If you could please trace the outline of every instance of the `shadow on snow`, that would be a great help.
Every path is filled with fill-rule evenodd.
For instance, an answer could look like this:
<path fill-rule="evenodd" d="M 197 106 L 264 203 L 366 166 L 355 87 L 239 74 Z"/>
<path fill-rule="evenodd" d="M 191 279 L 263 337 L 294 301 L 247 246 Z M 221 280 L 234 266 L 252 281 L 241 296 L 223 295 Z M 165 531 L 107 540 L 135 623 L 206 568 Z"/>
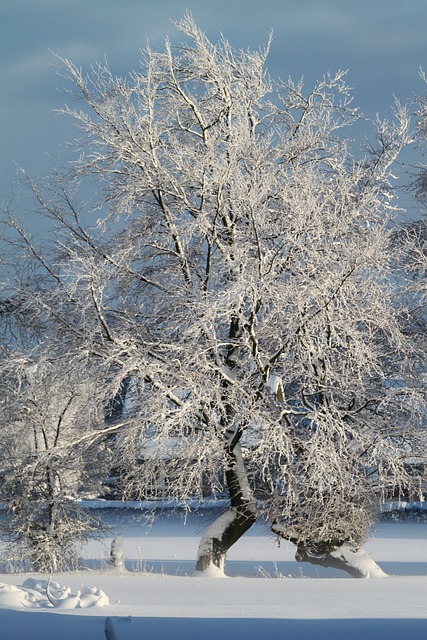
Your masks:
<path fill-rule="evenodd" d="M 427 636 L 427 619 L 333 619 L 329 620 L 319 619 L 306 620 L 290 619 L 234 618 L 230 619 L 220 618 L 151 618 L 110 618 L 106 624 L 112 631 L 111 638 L 115 637 L 119 640 L 141 640 L 141 638 L 161 638 L 165 640 L 192 638 L 203 638 L 203 640 L 229 640 L 258 640 L 263 637 L 299 638 L 297 640 L 360 640 L 361 636 L 365 640 L 377 640 L 382 637 L 391 640 L 400 640 L 404 637 L 409 637 L 413 640 L 424 640 Z"/>

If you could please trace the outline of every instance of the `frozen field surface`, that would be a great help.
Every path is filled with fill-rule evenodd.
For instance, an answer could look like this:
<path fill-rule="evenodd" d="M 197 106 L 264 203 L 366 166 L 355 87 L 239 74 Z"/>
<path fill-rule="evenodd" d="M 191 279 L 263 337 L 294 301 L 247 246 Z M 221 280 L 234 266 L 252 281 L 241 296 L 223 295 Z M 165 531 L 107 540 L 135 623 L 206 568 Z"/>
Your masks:
<path fill-rule="evenodd" d="M 295 562 L 293 545 L 283 543 L 279 546 L 260 522 L 230 551 L 225 578 L 193 577 L 194 561 L 201 532 L 213 516 L 208 510 L 185 519 L 166 511 L 151 527 L 142 512 L 123 510 L 118 512 L 107 510 L 104 517 L 113 528 L 103 541 L 93 541 L 83 550 L 88 570 L 54 575 L 49 590 L 57 606 L 53 606 L 46 597 L 47 576 L 0 574 L 0 640 L 85 640 L 106 639 L 105 626 L 110 640 L 124 640 L 197 638 L 201 640 L 255 640 L 276 635 L 287 640 L 384 639 L 426 640 L 427 636 L 427 524 L 423 522 L 390 522 L 378 524 L 365 548 L 390 576 L 380 580 L 355 580 L 336 570 L 327 570 Z M 127 572 L 115 573 L 108 565 L 109 549 L 113 534 L 122 533 Z"/>

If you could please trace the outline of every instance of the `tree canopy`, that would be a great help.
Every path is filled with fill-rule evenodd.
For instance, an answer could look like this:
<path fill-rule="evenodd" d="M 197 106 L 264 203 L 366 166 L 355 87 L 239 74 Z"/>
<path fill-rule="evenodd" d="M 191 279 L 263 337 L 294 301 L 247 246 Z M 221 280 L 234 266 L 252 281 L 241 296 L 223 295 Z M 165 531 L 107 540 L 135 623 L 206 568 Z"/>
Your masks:
<path fill-rule="evenodd" d="M 347 543 L 359 549 L 371 520 L 373 506 L 390 492 L 411 482 L 404 460 L 418 452 L 422 421 L 419 391 L 406 384 L 412 346 L 405 329 L 404 277 L 397 277 L 397 256 L 390 225 L 397 212 L 392 170 L 402 148 L 412 141 L 407 110 L 396 101 L 394 122 L 378 120 L 368 150 L 355 152 L 346 131 L 360 119 L 343 72 L 327 74 L 308 92 L 302 82 L 271 80 L 265 68 L 269 45 L 257 51 L 237 51 L 224 39 L 213 45 L 187 13 L 177 26 L 187 39 L 180 47 L 142 52 L 141 67 L 124 78 L 114 76 L 105 64 L 95 65 L 87 75 L 68 60 L 60 61 L 63 72 L 74 88 L 64 111 L 80 128 L 76 160 L 51 182 L 41 185 L 29 180 L 43 216 L 49 220 L 54 242 L 43 247 L 29 237 L 14 217 L 8 218 L 27 253 L 30 267 L 17 274 L 16 291 L 35 323 L 44 327 L 40 341 L 82 377 L 97 380 L 96 407 L 120 400 L 115 419 L 87 430 L 88 442 L 115 431 L 113 447 L 125 492 L 142 497 L 159 486 L 159 473 L 167 475 L 168 496 L 183 499 L 202 495 L 206 485 L 214 493 L 227 488 L 231 508 L 205 533 L 199 552 L 197 568 L 222 567 L 227 550 L 261 514 L 277 534 L 295 542 L 301 551 L 326 542 L 332 550 Z M 90 412 L 90 400 L 81 409 Z"/>

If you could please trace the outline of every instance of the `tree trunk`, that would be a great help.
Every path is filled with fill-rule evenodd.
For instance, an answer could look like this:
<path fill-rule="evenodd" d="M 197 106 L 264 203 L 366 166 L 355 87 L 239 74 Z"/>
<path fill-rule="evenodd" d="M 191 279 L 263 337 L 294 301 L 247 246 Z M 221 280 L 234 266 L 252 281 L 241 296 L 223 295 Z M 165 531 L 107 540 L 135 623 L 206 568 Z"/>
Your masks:
<path fill-rule="evenodd" d="M 230 500 L 230 508 L 227 512 L 220 515 L 206 530 L 199 545 L 196 566 L 196 571 L 202 572 L 211 569 L 223 573 L 226 555 L 231 546 L 240 539 L 243 535 L 256 521 L 257 517 L 254 499 L 248 482 L 239 444 L 236 445 L 230 455 L 232 463 L 230 467 L 226 472 L 226 479 Z"/>
<path fill-rule="evenodd" d="M 123 571 L 125 566 L 124 562 L 123 549 L 123 538 L 122 534 L 117 534 L 114 538 L 111 544 L 110 551 L 110 563 L 114 568 L 118 570 Z"/>
<path fill-rule="evenodd" d="M 340 544 L 324 542 L 309 544 L 301 542 L 297 544 L 297 550 L 295 558 L 298 562 L 308 562 L 311 564 L 329 568 L 333 568 L 342 570 L 348 573 L 353 577 L 358 578 L 383 578 L 388 576 L 367 553 L 362 549 L 358 549 L 346 541 Z"/>

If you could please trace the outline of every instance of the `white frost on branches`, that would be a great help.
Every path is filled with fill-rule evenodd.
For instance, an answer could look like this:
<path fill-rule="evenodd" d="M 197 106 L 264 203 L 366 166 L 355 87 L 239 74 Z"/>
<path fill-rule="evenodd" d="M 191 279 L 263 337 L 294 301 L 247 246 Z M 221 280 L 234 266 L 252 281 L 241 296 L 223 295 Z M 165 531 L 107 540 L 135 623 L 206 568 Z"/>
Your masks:
<path fill-rule="evenodd" d="M 182 500 L 228 489 L 239 524 L 260 514 L 299 541 L 338 539 L 360 545 L 371 517 L 371 505 L 410 481 L 404 465 L 406 455 L 416 455 L 420 423 L 418 395 L 404 383 L 412 348 L 402 324 L 405 308 L 392 258 L 390 224 L 396 212 L 393 167 L 401 149 L 412 141 L 407 110 L 396 102 L 394 121 L 377 121 L 373 142 L 362 158 L 344 135 L 359 118 L 343 71 L 326 75 L 308 92 L 301 82 L 272 81 L 265 69 L 268 47 L 255 51 L 235 50 L 224 38 L 212 45 L 188 13 L 176 26 L 187 37 L 181 47 L 144 51 L 140 67 L 125 78 L 115 76 L 105 64 L 95 65 L 87 75 L 67 59 L 60 64 L 81 106 L 68 106 L 62 111 L 80 126 L 79 154 L 67 176 L 44 188 L 29 181 L 39 204 L 52 226 L 55 249 L 37 248 L 13 218 L 10 222 L 31 258 L 35 277 L 19 278 L 18 291 L 35 317 L 45 321 L 52 350 L 61 350 L 75 369 L 97 381 L 100 397 L 116 399 L 117 434 L 111 442 L 125 495 L 163 494 Z M 79 210 L 74 193 L 89 182 L 92 201 Z M 124 380 L 133 382 L 125 393 Z"/>

